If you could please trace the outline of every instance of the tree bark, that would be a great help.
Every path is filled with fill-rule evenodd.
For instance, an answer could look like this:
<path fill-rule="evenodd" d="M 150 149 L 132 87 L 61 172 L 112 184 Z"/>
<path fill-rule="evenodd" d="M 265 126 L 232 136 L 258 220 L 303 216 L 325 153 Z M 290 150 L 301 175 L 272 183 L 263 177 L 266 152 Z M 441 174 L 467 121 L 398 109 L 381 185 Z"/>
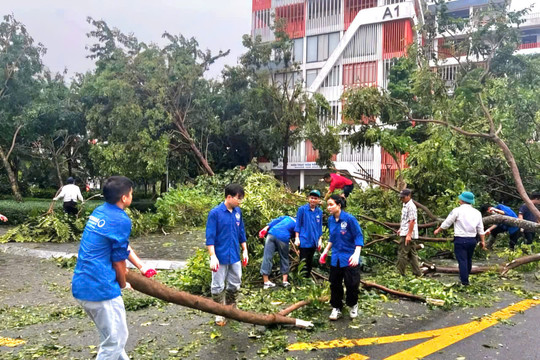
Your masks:
<path fill-rule="evenodd" d="M 22 202 L 23 200 L 19 190 L 16 176 L 11 167 L 11 165 L 7 156 L 2 147 L 0 145 L 0 157 L 2 160 L 5 169 L 8 175 L 12 191 L 16 201 L 18 202 Z"/>
<path fill-rule="evenodd" d="M 492 215 L 483 218 L 484 226 L 488 226 L 494 224 L 504 224 L 524 229 L 530 232 L 540 232 L 540 223 L 537 223 L 529 221 L 511 217 L 503 215 Z"/>
<path fill-rule="evenodd" d="M 492 270 L 497 270 L 501 275 L 505 275 L 509 270 L 513 269 L 522 265 L 537 261 L 540 261 L 540 253 L 525 256 L 515 259 L 508 263 L 502 265 L 486 266 L 473 266 L 470 273 L 475 274 L 486 272 Z M 452 267 L 438 266 L 434 264 L 424 264 L 425 268 L 424 273 L 432 272 L 443 273 L 455 274 L 459 274 L 459 267 Z"/>
<path fill-rule="evenodd" d="M 55 167 L 57 178 L 58 183 L 58 187 L 61 188 L 63 186 L 63 182 L 61 174 L 60 167 L 57 157 L 57 155 L 53 153 L 52 155 L 53 161 Z"/>
<path fill-rule="evenodd" d="M 279 314 L 262 314 L 243 311 L 236 308 L 230 305 L 219 304 L 210 299 L 181 291 L 177 291 L 135 272 L 130 271 L 126 276 L 126 280 L 130 283 L 133 289 L 148 295 L 168 302 L 188 307 L 243 322 L 259 325 L 286 324 L 302 327 L 309 327 L 311 323 L 301 320 L 284 316 Z"/>
<path fill-rule="evenodd" d="M 379 290 L 399 297 L 403 297 L 414 300 L 422 302 L 426 302 L 425 298 L 421 296 L 403 292 L 396 290 L 391 289 L 381 285 L 375 283 L 362 280 L 360 281 L 363 287 L 367 289 L 374 288 Z"/>
<path fill-rule="evenodd" d="M 184 124 L 184 122 L 181 117 L 181 115 L 177 114 L 174 121 L 175 125 L 180 133 L 188 143 L 196 158 L 199 162 L 207 174 L 211 176 L 215 175 L 212 169 L 209 165 L 206 159 L 198 148 L 194 141 L 190 135 Z"/>

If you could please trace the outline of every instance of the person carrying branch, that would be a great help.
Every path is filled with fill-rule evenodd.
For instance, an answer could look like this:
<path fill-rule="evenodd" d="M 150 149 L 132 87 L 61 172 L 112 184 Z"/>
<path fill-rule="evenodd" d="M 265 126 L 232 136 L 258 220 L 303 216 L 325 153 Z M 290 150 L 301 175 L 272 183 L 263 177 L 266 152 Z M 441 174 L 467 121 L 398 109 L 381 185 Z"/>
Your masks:
<path fill-rule="evenodd" d="M 59 194 L 53 198 L 54 202 L 63 197 L 63 206 L 64 212 L 70 215 L 76 215 L 78 211 L 77 206 L 77 201 L 84 201 L 79 187 L 75 184 L 75 180 L 73 177 L 69 177 L 66 181 L 66 185 L 62 187 Z"/>
<path fill-rule="evenodd" d="M 400 242 L 398 250 L 398 257 L 396 266 L 400 274 L 404 277 L 408 262 L 411 264 L 412 271 L 415 276 L 422 276 L 418 260 L 418 255 L 415 246 L 416 245 L 414 240 L 418 238 L 417 209 L 412 199 L 412 191 L 409 189 L 403 189 L 399 195 L 403 204 L 402 208 L 400 229 L 396 231 L 400 237 Z"/>
<path fill-rule="evenodd" d="M 525 220 L 533 222 L 540 222 L 540 220 L 527 208 L 526 204 L 522 204 L 518 212 L 518 219 Z M 524 229 L 521 229 L 523 236 L 525 240 L 525 243 L 529 245 L 533 243 L 533 239 L 535 235 L 535 232 L 528 231 Z M 530 197 L 533 203 L 537 208 L 540 204 L 540 192 L 533 192 Z"/>
<path fill-rule="evenodd" d="M 322 246 L 322 221 L 323 215 L 322 211 L 319 207 L 321 194 L 319 190 L 313 190 L 309 192 L 308 200 L 308 204 L 301 206 L 297 211 L 295 231 L 295 244 L 299 249 L 299 259 L 305 261 L 304 274 L 307 279 L 311 276 L 313 257 L 316 249 L 321 250 Z"/>
<path fill-rule="evenodd" d="M 89 217 L 82 236 L 76 265 L 72 281 L 72 294 L 97 327 L 100 335 L 100 345 L 96 360 L 120 359 L 129 360 L 124 348 L 128 337 L 128 332 L 125 309 L 120 290 L 132 288 L 126 280 L 127 267 L 126 260 L 133 262 L 148 277 L 155 275 L 155 270 L 143 267 L 142 263 L 129 244 L 129 238 L 131 230 L 131 220 L 124 210 L 132 203 L 133 184 L 130 179 L 122 176 L 114 176 L 107 179 L 104 184 L 103 193 L 106 203 L 96 208 Z"/>
<path fill-rule="evenodd" d="M 489 235 L 487 243 L 487 248 L 491 250 L 495 242 L 497 235 L 505 232 L 509 232 L 509 248 L 513 251 L 518 240 L 520 235 L 519 228 L 514 226 L 509 226 L 505 224 L 496 224 L 493 225 L 485 231 L 485 235 Z M 480 207 L 480 212 L 485 215 L 490 214 L 496 214 L 503 215 L 515 218 L 519 218 L 518 217 L 515 212 L 509 207 L 503 204 L 499 204 L 494 207 L 489 204 L 485 204 Z"/>
<path fill-rule="evenodd" d="M 462 285 L 469 286 L 469 275 L 472 269 L 472 257 L 477 244 L 477 235 L 480 239 L 482 248 L 486 249 L 484 234 L 484 228 L 481 213 L 472 207 L 475 201 L 474 193 L 465 191 L 458 196 L 460 206 L 453 209 L 446 219 L 434 232 L 435 236 L 444 229 L 447 229 L 454 224 L 454 251 L 456 259 L 458 263 L 460 280 Z"/>
<path fill-rule="evenodd" d="M 360 255 L 364 243 L 362 230 L 356 218 L 343 210 L 346 206 L 346 200 L 339 195 L 335 194 L 330 197 L 327 203 L 327 209 L 330 214 L 328 221 L 329 235 L 329 241 L 319 260 L 321 264 L 325 264 L 328 253 L 332 248 L 331 265 L 329 279 L 330 283 L 331 295 L 330 303 L 333 309 L 329 317 L 330 320 L 336 320 L 342 316 L 343 300 L 344 293 L 343 288 L 343 281 L 346 288 L 346 303 L 350 310 L 350 317 L 355 319 L 358 315 L 358 300 L 360 280 L 360 274 L 359 265 L 361 264 Z"/>
<path fill-rule="evenodd" d="M 296 218 L 289 216 L 282 216 L 273 220 L 259 232 L 259 237 L 262 238 L 266 237 L 263 256 L 263 260 L 260 271 L 263 278 L 263 285 L 264 289 L 272 288 L 277 285 L 269 280 L 270 273 L 271 275 L 273 255 L 277 251 L 280 257 L 280 268 L 282 276 L 282 287 L 289 287 L 290 283 L 288 282 L 289 262 L 289 244 L 290 240 L 295 234 Z"/>
<path fill-rule="evenodd" d="M 241 284 L 242 266 L 247 266 L 248 260 L 248 254 L 244 224 L 240 206 L 245 194 L 241 184 L 230 184 L 225 187 L 225 200 L 209 212 L 206 227 L 206 244 L 210 258 L 210 267 L 212 271 L 211 294 L 215 302 L 235 306 L 237 293 Z M 222 326 L 226 325 L 226 319 L 219 315 L 214 319 L 217 325 Z M 242 246 L 242 262 L 240 262 L 239 246 Z"/>

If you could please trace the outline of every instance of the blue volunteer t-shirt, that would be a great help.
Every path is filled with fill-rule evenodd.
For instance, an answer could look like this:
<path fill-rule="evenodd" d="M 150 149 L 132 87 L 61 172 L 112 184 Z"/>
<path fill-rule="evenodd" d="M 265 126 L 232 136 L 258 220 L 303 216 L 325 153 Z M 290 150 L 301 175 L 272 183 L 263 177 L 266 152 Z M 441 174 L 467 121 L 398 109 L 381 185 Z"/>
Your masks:
<path fill-rule="evenodd" d="M 87 222 L 82 237 L 72 283 L 72 294 L 77 299 L 88 301 L 101 301 L 113 299 L 121 295 L 121 290 L 116 278 L 116 272 L 112 266 L 113 262 L 123 261 L 127 259 L 129 255 L 128 247 L 131 228 L 131 220 L 124 210 L 113 204 L 106 203 L 94 209 Z"/>
<path fill-rule="evenodd" d="M 511 208 L 507 206 L 502 204 L 498 204 L 495 208 L 503 211 L 506 216 L 517 218 L 518 217 L 515 213 Z M 503 224 L 498 225 L 498 226 L 505 230 L 510 234 L 513 234 L 520 230 L 519 229 L 518 227 L 513 227 Z"/>
<path fill-rule="evenodd" d="M 344 211 L 341 211 L 340 216 L 338 220 L 331 214 L 328 220 L 329 236 L 330 236 L 329 241 L 332 245 L 331 265 L 335 267 L 338 265 L 338 259 L 340 268 L 349 266 L 348 260 L 353 254 L 357 246 L 364 246 L 363 235 L 361 228 L 355 217 Z"/>
<path fill-rule="evenodd" d="M 293 237 L 295 232 L 296 221 L 294 217 L 288 216 L 282 216 L 273 220 L 268 224 L 269 228 L 268 234 L 272 235 L 282 242 L 288 243 L 291 237 Z"/>
<path fill-rule="evenodd" d="M 227 208 L 223 202 L 215 207 L 209 213 L 206 228 L 206 246 L 214 245 L 216 255 L 220 264 L 225 265 L 233 264 L 240 261 L 239 244 L 246 242 L 246 238 L 243 219 L 241 211 L 239 207 L 234 208 L 231 212 Z"/>
<path fill-rule="evenodd" d="M 523 215 L 523 219 L 526 220 L 534 222 L 537 222 L 537 218 L 536 217 L 529 209 L 526 205 L 527 204 L 523 204 L 519 209 L 519 214 L 521 214 Z"/>
<path fill-rule="evenodd" d="M 300 243 L 300 248 L 316 248 L 318 245 L 318 241 L 322 234 L 322 218 L 323 214 L 321 209 L 317 207 L 311 211 L 310 205 L 307 204 L 300 207 L 298 210 L 296 218 L 297 219 L 295 231 L 299 233 Z"/>

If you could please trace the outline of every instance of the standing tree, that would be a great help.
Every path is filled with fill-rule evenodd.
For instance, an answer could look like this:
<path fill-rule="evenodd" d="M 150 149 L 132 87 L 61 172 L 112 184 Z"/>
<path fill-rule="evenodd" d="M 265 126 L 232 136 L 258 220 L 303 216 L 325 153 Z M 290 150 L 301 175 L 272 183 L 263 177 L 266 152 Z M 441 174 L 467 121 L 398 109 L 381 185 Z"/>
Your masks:
<path fill-rule="evenodd" d="M 28 33 L 24 25 L 18 21 L 11 15 L 5 15 L 0 25 L 0 126 L 2 130 L 0 134 L 0 158 L 8 176 L 13 194 L 17 201 L 23 201 L 18 187 L 17 175 L 14 171 L 11 157 L 17 145 L 17 138 L 20 132 L 31 121 L 26 117 L 22 116 L 26 106 L 39 94 L 40 90 L 39 76 L 42 70 L 41 58 L 46 51 L 41 44 L 35 44 L 33 39 Z"/>

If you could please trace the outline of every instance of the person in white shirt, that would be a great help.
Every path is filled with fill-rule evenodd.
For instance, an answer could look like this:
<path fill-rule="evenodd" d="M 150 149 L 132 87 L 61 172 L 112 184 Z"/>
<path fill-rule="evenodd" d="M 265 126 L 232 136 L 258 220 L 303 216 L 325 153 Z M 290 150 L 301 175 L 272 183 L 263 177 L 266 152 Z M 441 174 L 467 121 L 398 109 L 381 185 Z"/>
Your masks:
<path fill-rule="evenodd" d="M 435 236 L 443 229 L 448 229 L 453 223 L 454 227 L 454 251 L 456 259 L 458 262 L 461 284 L 464 285 L 469 285 L 469 277 L 472 267 L 472 258 L 477 242 L 477 235 L 479 236 L 483 250 L 487 249 L 486 248 L 482 216 L 480 212 L 472 207 L 475 201 L 474 193 L 468 192 L 464 192 L 458 196 L 460 206 L 453 209 L 443 223 L 434 232 Z"/>
<path fill-rule="evenodd" d="M 398 258 L 396 266 L 400 274 L 404 276 L 408 262 L 411 264 L 412 271 L 415 276 L 422 276 L 422 272 L 419 265 L 417 252 L 415 246 L 415 239 L 418 239 L 417 208 L 412 199 L 412 191 L 409 189 L 403 189 L 399 195 L 403 204 L 401 216 L 401 222 L 400 229 L 396 231 L 400 238 L 400 242 L 398 250 Z"/>
<path fill-rule="evenodd" d="M 75 185 L 75 181 L 73 177 L 69 177 L 66 181 L 66 185 L 62 187 L 59 194 L 52 200 L 56 201 L 61 198 L 63 198 L 63 208 L 65 212 L 70 215 L 76 215 L 78 211 L 77 206 L 77 201 L 84 201 L 79 187 Z"/>

